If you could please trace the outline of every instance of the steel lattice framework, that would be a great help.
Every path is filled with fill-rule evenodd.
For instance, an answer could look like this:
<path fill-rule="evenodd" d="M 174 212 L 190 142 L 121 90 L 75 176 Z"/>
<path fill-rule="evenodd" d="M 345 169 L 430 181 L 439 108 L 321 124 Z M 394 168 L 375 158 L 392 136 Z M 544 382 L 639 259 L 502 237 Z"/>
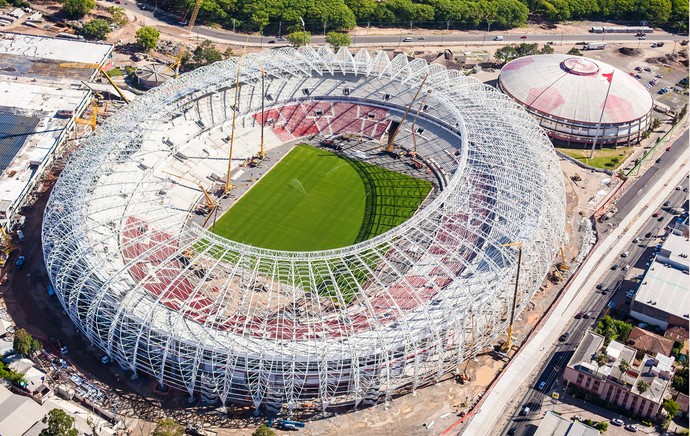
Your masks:
<path fill-rule="evenodd" d="M 264 67 L 274 106 L 307 99 L 331 99 L 404 109 L 425 76 L 428 108 L 421 116 L 452 141 L 432 141 L 418 150 L 446 180 L 434 200 L 405 223 L 377 237 L 346 248 L 315 252 L 282 252 L 254 247 L 221 238 L 187 220 L 198 198 L 182 207 L 157 171 L 172 162 L 178 150 L 171 140 L 151 141 L 150 134 L 165 123 L 225 126 L 232 116 L 238 59 L 227 60 L 189 73 L 143 95 L 112 117 L 73 157 L 56 184 L 45 213 L 43 228 L 44 258 L 62 306 L 82 333 L 123 367 L 152 375 L 161 383 L 213 401 L 294 407 L 312 403 L 316 407 L 374 402 L 437 381 L 506 333 L 517 264 L 517 251 L 504 243 L 524 242 L 517 307 L 520 314 L 539 287 L 565 235 L 565 195 L 557 158 L 544 132 L 523 109 L 493 88 L 444 67 L 399 55 L 391 59 L 383 52 L 304 47 L 298 50 L 287 48 L 245 56 L 241 64 L 239 118 L 255 114 L 261 103 L 254 94 Z"/>

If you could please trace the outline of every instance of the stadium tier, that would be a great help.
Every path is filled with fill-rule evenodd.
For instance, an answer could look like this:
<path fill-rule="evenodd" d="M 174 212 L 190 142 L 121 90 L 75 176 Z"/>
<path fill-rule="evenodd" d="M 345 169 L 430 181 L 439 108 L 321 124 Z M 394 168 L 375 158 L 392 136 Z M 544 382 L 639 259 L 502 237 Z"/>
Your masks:
<path fill-rule="evenodd" d="M 520 314 L 540 286 L 564 236 L 565 198 L 558 160 L 545 134 L 525 111 L 501 93 L 461 73 L 399 55 L 390 60 L 386 53 L 306 47 L 274 50 L 244 56 L 237 79 L 239 59 L 231 59 L 190 72 L 143 95 L 108 120 L 79 150 L 58 179 L 46 210 L 43 229 L 44 255 L 49 274 L 63 308 L 86 337 L 126 369 L 155 377 L 160 383 L 219 404 L 237 403 L 276 409 L 371 404 L 439 380 L 493 343 L 506 332 L 517 268 L 517 251 L 505 243 L 524 243 L 516 308 Z M 244 244 L 215 234 L 196 217 L 206 199 L 199 185 L 226 185 L 229 141 L 233 141 L 233 180 L 239 180 L 263 138 L 268 156 L 283 156 L 298 143 L 315 143 L 343 135 L 352 140 L 337 154 L 372 179 L 372 165 L 430 180 L 434 187 L 413 216 L 394 228 L 346 246 L 317 251 L 283 251 Z M 395 204 L 417 209 L 417 198 L 396 196 L 396 203 L 375 203 L 377 213 L 395 215 Z M 395 141 L 396 153 L 384 153 L 387 136 L 399 121 L 404 120 Z M 381 181 L 380 192 L 396 193 Z"/>

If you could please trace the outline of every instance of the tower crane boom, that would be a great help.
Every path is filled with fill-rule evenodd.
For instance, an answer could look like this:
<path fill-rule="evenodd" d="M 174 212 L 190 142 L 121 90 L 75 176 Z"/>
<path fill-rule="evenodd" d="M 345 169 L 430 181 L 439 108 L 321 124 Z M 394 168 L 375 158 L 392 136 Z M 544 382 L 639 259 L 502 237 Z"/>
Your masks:
<path fill-rule="evenodd" d="M 179 75 L 179 70 L 186 48 L 187 42 L 191 33 L 196 20 L 203 0 L 196 0 L 196 2 L 187 26 L 188 33 L 185 37 L 175 61 L 170 67 L 174 72 L 174 76 L 176 79 Z"/>

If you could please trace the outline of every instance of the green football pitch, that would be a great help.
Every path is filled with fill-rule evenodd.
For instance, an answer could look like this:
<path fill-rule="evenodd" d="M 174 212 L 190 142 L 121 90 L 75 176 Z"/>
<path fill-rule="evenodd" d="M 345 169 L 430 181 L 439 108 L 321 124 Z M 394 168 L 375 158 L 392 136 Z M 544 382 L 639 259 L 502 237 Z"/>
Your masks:
<path fill-rule="evenodd" d="M 235 205 L 217 220 L 214 232 L 226 238 L 263 248 L 292 251 L 313 251 L 342 247 L 371 238 L 400 224 L 411 217 L 432 188 L 431 183 L 356 160 L 349 159 L 326 151 L 305 145 L 298 145 L 254 185 Z"/>

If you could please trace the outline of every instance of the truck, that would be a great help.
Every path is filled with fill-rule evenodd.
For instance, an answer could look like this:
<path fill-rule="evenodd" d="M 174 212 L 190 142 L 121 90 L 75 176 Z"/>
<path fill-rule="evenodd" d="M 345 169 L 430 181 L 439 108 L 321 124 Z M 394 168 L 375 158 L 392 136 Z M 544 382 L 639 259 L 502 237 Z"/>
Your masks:
<path fill-rule="evenodd" d="M 603 50 L 606 46 L 608 44 L 604 43 L 588 43 L 584 45 L 583 49 L 586 50 Z"/>

